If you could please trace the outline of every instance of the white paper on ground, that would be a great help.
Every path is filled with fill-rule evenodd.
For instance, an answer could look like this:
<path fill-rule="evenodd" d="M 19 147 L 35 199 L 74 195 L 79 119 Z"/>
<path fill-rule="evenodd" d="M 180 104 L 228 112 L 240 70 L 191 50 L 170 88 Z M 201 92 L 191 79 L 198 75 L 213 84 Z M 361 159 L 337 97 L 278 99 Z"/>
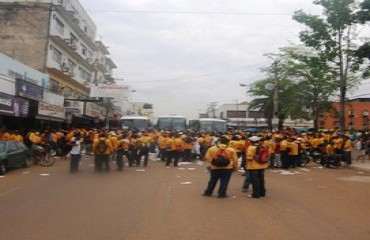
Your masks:
<path fill-rule="evenodd" d="M 179 165 L 189 165 L 193 163 L 190 162 L 183 162 L 179 163 Z"/>
<path fill-rule="evenodd" d="M 187 168 L 187 170 L 195 170 L 195 168 Z"/>
<path fill-rule="evenodd" d="M 196 164 L 201 166 L 204 165 L 204 162 L 200 161 L 197 161 Z"/>
<path fill-rule="evenodd" d="M 24 174 L 29 174 L 30 172 L 29 171 L 25 171 L 25 172 L 22 173 Z"/>
<path fill-rule="evenodd" d="M 43 173 L 38 175 L 42 176 L 49 176 L 51 174 L 47 173 Z"/>
<path fill-rule="evenodd" d="M 300 169 L 303 171 L 309 172 L 311 170 L 304 168 Z"/>
<path fill-rule="evenodd" d="M 185 168 L 177 168 L 180 170 L 185 170 Z"/>
<path fill-rule="evenodd" d="M 182 185 L 187 185 L 191 184 L 191 182 L 181 182 Z"/>
<path fill-rule="evenodd" d="M 136 169 L 137 172 L 146 172 L 148 170 L 144 169 Z"/>
<path fill-rule="evenodd" d="M 281 170 L 280 169 L 280 174 L 283 175 L 294 175 L 294 173 L 289 171 Z"/>
<path fill-rule="evenodd" d="M 0 178 L 5 178 L 5 176 L 0 176 Z"/>

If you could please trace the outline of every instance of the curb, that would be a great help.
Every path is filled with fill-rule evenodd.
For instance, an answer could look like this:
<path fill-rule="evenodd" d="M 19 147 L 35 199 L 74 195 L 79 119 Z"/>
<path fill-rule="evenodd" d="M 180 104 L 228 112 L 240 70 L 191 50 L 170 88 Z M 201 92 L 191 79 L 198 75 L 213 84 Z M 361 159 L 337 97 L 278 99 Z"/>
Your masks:
<path fill-rule="evenodd" d="M 370 168 L 369 167 L 365 168 L 367 167 L 363 168 L 365 167 L 351 165 L 350 167 L 349 165 L 349 168 L 360 171 L 369 172 L 370 172 Z"/>

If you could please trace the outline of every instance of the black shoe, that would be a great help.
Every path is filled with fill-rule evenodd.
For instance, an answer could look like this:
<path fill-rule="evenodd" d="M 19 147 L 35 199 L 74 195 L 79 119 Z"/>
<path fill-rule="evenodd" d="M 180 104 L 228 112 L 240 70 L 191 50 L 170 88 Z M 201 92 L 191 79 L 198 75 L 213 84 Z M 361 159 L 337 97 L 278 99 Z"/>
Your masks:
<path fill-rule="evenodd" d="M 242 191 L 244 193 L 248 192 L 248 188 L 242 188 L 241 192 Z"/>
<path fill-rule="evenodd" d="M 228 198 L 230 196 L 226 195 L 218 195 L 217 198 Z"/>
<path fill-rule="evenodd" d="M 209 197 L 213 196 L 211 195 L 213 194 L 203 193 L 202 196 Z"/>

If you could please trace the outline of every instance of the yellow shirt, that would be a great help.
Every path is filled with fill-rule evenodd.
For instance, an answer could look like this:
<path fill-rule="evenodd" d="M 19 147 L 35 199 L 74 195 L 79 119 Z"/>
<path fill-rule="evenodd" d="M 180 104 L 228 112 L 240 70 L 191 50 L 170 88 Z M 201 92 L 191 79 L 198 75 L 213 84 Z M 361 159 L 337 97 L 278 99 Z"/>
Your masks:
<path fill-rule="evenodd" d="M 228 166 L 224 167 L 218 167 L 211 164 L 211 169 L 230 169 L 237 170 L 238 168 L 238 158 L 236 153 L 234 149 L 230 147 L 225 147 L 227 146 L 223 144 L 219 144 L 219 146 L 214 146 L 208 149 L 205 157 L 205 161 L 211 163 L 212 161 L 216 156 L 219 150 L 219 148 L 225 149 L 227 155 L 230 160 L 230 164 Z"/>

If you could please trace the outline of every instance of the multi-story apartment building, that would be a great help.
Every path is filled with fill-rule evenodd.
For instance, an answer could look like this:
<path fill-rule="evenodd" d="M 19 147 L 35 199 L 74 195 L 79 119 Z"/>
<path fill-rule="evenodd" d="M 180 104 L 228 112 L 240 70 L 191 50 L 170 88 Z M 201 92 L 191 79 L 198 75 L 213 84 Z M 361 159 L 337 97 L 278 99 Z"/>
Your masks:
<path fill-rule="evenodd" d="M 0 51 L 13 58 L 18 60 L 35 69 L 49 75 L 49 80 L 44 87 L 48 90 L 54 92 L 64 95 L 66 99 L 85 99 L 89 97 L 90 88 L 90 84 L 105 83 L 114 83 L 112 76 L 112 70 L 117 67 L 109 57 L 109 52 L 104 44 L 100 41 L 94 41 L 97 33 L 97 28 L 92 20 L 77 0 L 26 0 L 8 1 L 0 1 L 0 39 L 2 39 L 0 46 Z"/>
<path fill-rule="evenodd" d="M 347 101 L 345 105 L 345 117 L 346 121 L 345 123 L 346 129 L 362 130 L 366 130 L 370 129 L 370 98 L 358 98 Z M 319 128 L 324 129 L 335 129 L 340 127 L 339 116 L 339 102 L 334 102 L 330 111 L 320 113 L 319 122 Z"/>

